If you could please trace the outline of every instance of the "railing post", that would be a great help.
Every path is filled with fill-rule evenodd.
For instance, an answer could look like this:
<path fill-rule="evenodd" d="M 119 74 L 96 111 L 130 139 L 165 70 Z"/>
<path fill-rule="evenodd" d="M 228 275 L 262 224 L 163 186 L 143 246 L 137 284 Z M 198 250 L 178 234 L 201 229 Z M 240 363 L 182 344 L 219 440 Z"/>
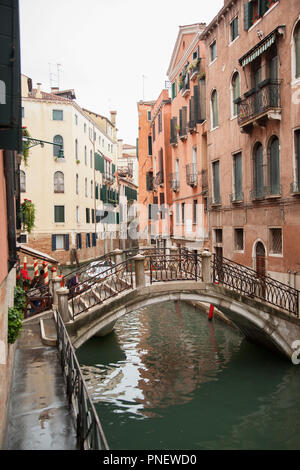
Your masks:
<path fill-rule="evenodd" d="M 115 259 L 115 264 L 117 265 L 121 263 L 122 263 L 123 259 L 123 251 L 117 248 L 113 252 Z"/>
<path fill-rule="evenodd" d="M 206 251 L 205 251 L 201 253 L 202 267 L 202 278 L 203 282 L 207 283 L 211 283 L 212 281 L 211 259 L 212 255 L 210 252 Z"/>
<path fill-rule="evenodd" d="M 60 289 L 61 285 L 61 278 L 57 277 L 56 277 L 52 279 L 51 280 L 53 297 L 53 306 L 56 307 L 58 306 L 58 298 L 57 291 Z"/>
<path fill-rule="evenodd" d="M 58 310 L 64 322 L 64 323 L 68 323 L 71 320 L 68 308 L 68 299 L 69 289 L 65 288 L 61 288 L 56 291 L 57 292 L 58 300 Z"/>
<path fill-rule="evenodd" d="M 144 265 L 145 257 L 142 255 L 139 254 L 135 256 L 134 255 L 133 259 L 135 262 L 135 270 L 136 288 L 145 286 L 145 270 Z"/>

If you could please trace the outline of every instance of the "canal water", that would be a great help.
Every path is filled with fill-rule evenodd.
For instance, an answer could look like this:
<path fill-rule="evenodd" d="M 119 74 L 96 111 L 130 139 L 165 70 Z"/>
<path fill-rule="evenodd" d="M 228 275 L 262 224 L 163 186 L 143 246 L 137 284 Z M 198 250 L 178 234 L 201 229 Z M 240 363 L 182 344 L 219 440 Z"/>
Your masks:
<path fill-rule="evenodd" d="M 104 338 L 92 338 L 78 350 L 78 357 L 94 403 L 111 449 L 143 450 L 162 449 L 174 450 L 229 449 L 300 449 L 300 369 L 278 356 L 244 340 L 238 332 L 220 321 L 208 322 L 206 314 L 185 303 L 169 302 L 155 305 L 135 312 L 120 319 L 115 326 L 114 332 Z"/>

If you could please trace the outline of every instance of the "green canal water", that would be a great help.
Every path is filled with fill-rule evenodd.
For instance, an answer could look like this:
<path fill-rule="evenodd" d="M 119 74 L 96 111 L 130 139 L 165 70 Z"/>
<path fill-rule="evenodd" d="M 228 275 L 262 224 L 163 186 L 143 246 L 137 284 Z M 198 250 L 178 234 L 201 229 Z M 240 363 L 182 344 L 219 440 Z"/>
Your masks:
<path fill-rule="evenodd" d="M 174 450 L 227 449 L 300 449 L 300 366 L 295 366 L 276 355 L 246 341 L 236 331 L 219 321 L 208 322 L 206 315 L 185 303 L 168 302 L 155 305 L 135 312 L 120 319 L 115 326 L 114 332 L 104 338 L 93 338 L 78 350 L 78 356 L 95 406 L 111 449 L 143 450 L 162 449 Z"/>

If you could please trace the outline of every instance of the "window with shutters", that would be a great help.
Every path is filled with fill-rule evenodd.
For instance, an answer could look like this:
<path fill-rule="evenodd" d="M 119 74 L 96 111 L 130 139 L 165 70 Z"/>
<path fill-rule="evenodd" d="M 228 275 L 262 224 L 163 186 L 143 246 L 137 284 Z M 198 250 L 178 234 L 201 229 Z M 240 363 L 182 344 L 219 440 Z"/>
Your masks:
<path fill-rule="evenodd" d="M 173 100 L 176 96 L 176 82 L 175 80 L 172 84 L 172 89 L 171 87 L 172 93 L 172 98 Z"/>
<path fill-rule="evenodd" d="M 292 182 L 292 192 L 300 192 L 300 129 L 299 129 L 295 131 L 294 132 L 294 138 L 295 158 L 295 179 L 293 184 Z"/>
<path fill-rule="evenodd" d="M 76 184 L 75 182 L 76 188 L 76 193 L 78 196 L 79 192 L 79 176 L 80 175 L 76 174 Z"/>
<path fill-rule="evenodd" d="M 78 141 L 79 140 L 75 139 L 75 159 L 77 162 L 78 158 Z"/>
<path fill-rule="evenodd" d="M 85 197 L 88 197 L 88 190 L 87 186 L 88 186 L 87 182 L 87 178 L 85 178 Z"/>
<path fill-rule="evenodd" d="M 57 223 L 61 223 L 65 222 L 65 206 L 61 205 L 55 205 L 54 208 L 54 222 Z"/>
<path fill-rule="evenodd" d="M 255 199 L 260 199 L 264 197 L 264 180 L 263 157 L 263 148 L 261 144 L 262 143 L 257 143 L 254 149 L 253 160 L 253 168 L 254 172 L 253 177 L 253 189 L 252 198 Z"/>
<path fill-rule="evenodd" d="M 160 133 L 162 130 L 162 115 L 161 111 L 158 115 L 158 132 Z"/>
<path fill-rule="evenodd" d="M 221 200 L 220 195 L 220 176 L 219 165 L 219 161 L 216 161 L 212 163 L 213 186 L 213 201 L 212 199 L 213 204 L 220 204 Z"/>
<path fill-rule="evenodd" d="M 79 223 L 80 221 L 80 210 L 79 206 L 76 206 L 76 222 Z"/>
<path fill-rule="evenodd" d="M 91 211 L 91 215 L 92 223 L 95 223 L 95 211 L 93 208 Z"/>
<path fill-rule="evenodd" d="M 262 17 L 274 4 L 280 0 L 251 0 L 246 2 L 244 5 L 244 28 L 246 31 Z"/>
<path fill-rule="evenodd" d="M 238 28 L 239 30 L 238 20 L 238 16 L 237 16 L 231 21 L 230 26 L 230 41 L 232 42 L 238 37 L 239 33 Z"/>
<path fill-rule="evenodd" d="M 211 123 L 212 129 L 214 129 L 219 126 L 218 107 L 218 94 L 216 90 L 213 90 L 211 97 L 211 114 L 212 118 Z"/>
<path fill-rule="evenodd" d="M 278 195 L 281 193 L 280 178 L 280 150 L 279 139 L 275 136 L 271 138 L 269 146 L 269 169 L 268 167 L 269 173 L 269 183 L 268 194 L 273 195 Z"/>
<path fill-rule="evenodd" d="M 151 111 L 147 111 L 147 120 L 150 121 L 151 121 Z"/>
<path fill-rule="evenodd" d="M 152 156 L 152 139 L 151 135 L 148 135 L 148 155 L 151 156 Z"/>
<path fill-rule="evenodd" d="M 197 200 L 193 200 L 193 224 L 197 224 L 198 214 L 198 202 Z"/>
<path fill-rule="evenodd" d="M 64 193 L 64 174 L 65 173 L 58 171 L 54 173 L 54 192 L 57 193 Z"/>
<path fill-rule="evenodd" d="M 184 224 L 185 222 L 185 203 L 182 203 L 181 206 L 181 223 Z"/>
<path fill-rule="evenodd" d="M 90 152 L 90 168 L 93 168 L 93 154 L 91 149 Z"/>
<path fill-rule="evenodd" d="M 63 120 L 63 110 L 52 110 L 52 119 L 55 120 Z"/>
<path fill-rule="evenodd" d="M 239 104 L 241 100 L 240 95 L 240 77 L 238 72 L 235 72 L 232 77 L 231 84 L 231 107 L 232 117 L 236 117 L 239 113 L 239 109 L 240 105 Z"/>
<path fill-rule="evenodd" d="M 82 242 L 81 233 L 77 233 L 76 236 L 76 245 L 77 249 L 81 249 L 82 247 Z"/>
<path fill-rule="evenodd" d="M 26 192 L 26 175 L 24 171 L 22 170 L 20 170 L 20 192 Z"/>
<path fill-rule="evenodd" d="M 91 246 L 90 233 L 86 233 L 86 248 L 89 248 Z"/>
<path fill-rule="evenodd" d="M 91 198 L 93 198 L 93 181 L 91 181 Z"/>
<path fill-rule="evenodd" d="M 210 62 L 213 62 L 217 57 L 217 46 L 216 39 L 210 46 Z"/>
<path fill-rule="evenodd" d="M 64 235 L 55 235 L 56 246 L 56 250 L 63 249 L 64 249 L 65 239 Z"/>
<path fill-rule="evenodd" d="M 60 150 L 63 150 L 63 137 L 60 135 L 55 135 L 53 139 L 53 156 L 55 157 L 64 158 L 64 156 L 60 157 Z"/>
<path fill-rule="evenodd" d="M 156 137 L 155 134 L 155 122 L 154 120 L 152 127 L 152 137 L 154 143 Z"/>
<path fill-rule="evenodd" d="M 90 209 L 88 208 L 86 208 L 86 223 L 90 223 Z"/>
<path fill-rule="evenodd" d="M 238 202 L 243 200 L 242 181 L 242 153 L 240 152 L 233 155 L 233 174 L 234 178 L 233 185 L 233 189 L 232 202 Z"/>
<path fill-rule="evenodd" d="M 271 228 L 269 229 L 270 247 L 270 254 L 281 255 L 282 253 L 282 244 L 283 246 L 282 239 L 282 229 L 280 228 Z"/>
<path fill-rule="evenodd" d="M 244 230 L 241 228 L 237 228 L 235 229 L 234 230 L 234 250 L 237 251 L 244 251 Z"/>
<path fill-rule="evenodd" d="M 180 223 L 180 207 L 179 203 L 176 203 L 176 224 L 179 225 Z"/>

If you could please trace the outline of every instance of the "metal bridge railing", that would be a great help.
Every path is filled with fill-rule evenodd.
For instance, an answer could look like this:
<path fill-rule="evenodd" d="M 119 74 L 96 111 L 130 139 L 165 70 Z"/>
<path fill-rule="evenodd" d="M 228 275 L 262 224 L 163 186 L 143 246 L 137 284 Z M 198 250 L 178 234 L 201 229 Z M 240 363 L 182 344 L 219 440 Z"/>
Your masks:
<path fill-rule="evenodd" d="M 67 395 L 69 403 L 73 408 L 76 418 L 77 437 L 78 447 L 82 450 L 109 450 L 108 444 L 98 416 L 89 394 L 84 378 L 73 347 L 61 317 L 57 311 L 56 317 L 58 348 L 60 360 L 67 387 Z"/>
<path fill-rule="evenodd" d="M 234 291 L 239 292 L 250 297 L 256 298 L 287 311 L 292 314 L 298 316 L 299 312 L 299 291 L 268 276 L 258 276 L 257 272 L 252 269 L 231 261 L 231 260 L 213 255 L 212 260 L 212 274 L 213 282 L 217 281 L 221 284 Z"/>
<path fill-rule="evenodd" d="M 166 255 L 166 254 L 146 256 L 145 264 L 148 268 L 150 272 L 150 283 L 165 281 L 174 281 L 193 280 L 198 281 L 202 280 L 201 265 L 201 261 L 192 253 L 182 253 L 180 254 L 176 254 Z"/>

